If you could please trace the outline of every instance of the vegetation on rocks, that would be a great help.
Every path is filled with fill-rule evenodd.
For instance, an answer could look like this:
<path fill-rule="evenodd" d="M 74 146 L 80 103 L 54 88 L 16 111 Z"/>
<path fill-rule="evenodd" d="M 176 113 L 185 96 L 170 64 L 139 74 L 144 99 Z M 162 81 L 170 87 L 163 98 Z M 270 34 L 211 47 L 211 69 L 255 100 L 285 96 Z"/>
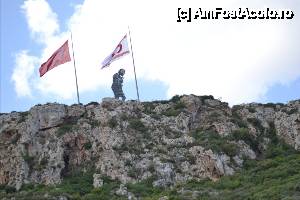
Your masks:
<path fill-rule="evenodd" d="M 84 148 L 87 150 L 91 149 L 92 147 L 92 143 L 88 142 L 84 144 Z"/>
<path fill-rule="evenodd" d="M 142 122 L 138 119 L 134 118 L 129 120 L 129 124 L 130 128 L 131 128 L 138 131 L 142 132 L 146 132 L 148 130 L 143 123 L 144 122 Z"/>
<path fill-rule="evenodd" d="M 112 199 L 158 199 L 162 200 L 201 199 L 252 199 L 300 199 L 300 145 L 299 141 L 300 101 L 294 101 L 288 104 L 245 104 L 230 108 L 227 103 L 216 100 L 213 96 L 177 95 L 168 101 L 141 102 L 129 101 L 124 102 L 109 98 L 104 99 L 102 103 L 92 102 L 87 105 L 74 105 L 70 106 L 49 103 L 45 105 L 35 106 L 27 112 L 21 113 L 0 114 L 0 199 L 35 199 L 60 200 L 73 199 L 77 200 Z"/>
<path fill-rule="evenodd" d="M 135 195 L 135 197 L 140 197 L 143 199 L 157 199 L 166 195 L 170 199 L 200 199 L 215 200 L 220 199 L 224 200 L 265 199 L 300 199 L 300 152 L 295 152 L 288 155 L 281 154 L 274 157 L 262 160 L 247 160 L 243 168 L 232 176 L 225 176 L 215 182 L 208 180 L 198 181 L 192 180 L 184 184 L 178 184 L 172 189 L 166 189 L 153 187 L 151 178 L 138 183 L 126 185 L 128 191 Z M 62 183 L 56 186 L 31 185 L 24 185 L 20 191 L 16 193 L 14 188 L 6 186 L 0 186 L 0 198 L 7 198 L 14 197 L 17 199 L 52 199 L 55 197 L 64 196 L 71 199 L 85 200 L 86 199 L 101 199 L 105 200 L 114 199 L 128 199 L 115 193 L 121 183 L 106 177 L 103 178 L 104 182 L 103 187 L 96 189 L 93 188 L 92 173 L 87 172 L 65 177 Z"/>
<path fill-rule="evenodd" d="M 218 182 L 212 182 L 208 180 L 199 182 L 192 181 L 183 186 L 184 190 L 200 191 L 199 197 L 202 199 L 242 199 L 300 199 L 300 193 L 299 183 L 300 177 L 300 154 L 298 153 L 287 155 L 279 155 L 273 158 L 259 161 L 249 160 L 245 163 L 245 167 L 233 176 L 228 176 L 222 177 Z"/>
<path fill-rule="evenodd" d="M 60 137 L 64 135 L 64 134 L 73 130 L 73 124 L 65 124 L 61 126 L 60 126 L 57 131 L 58 138 L 59 137 Z"/>
<path fill-rule="evenodd" d="M 177 100 L 176 102 L 176 97 L 175 100 L 173 100 L 175 103 L 175 105 L 169 108 L 165 111 L 162 114 L 169 117 L 172 116 L 176 116 L 180 114 L 185 107 L 185 104 L 182 102 Z"/>
<path fill-rule="evenodd" d="M 26 119 L 29 114 L 29 112 L 27 111 L 25 112 L 20 112 L 20 118 L 18 122 L 19 123 L 25 122 Z"/>
<path fill-rule="evenodd" d="M 72 131 L 75 127 L 77 123 L 78 118 L 74 118 L 70 117 L 71 118 L 66 118 L 64 119 L 64 123 L 60 126 L 59 127 L 57 131 L 57 136 L 60 137 L 67 133 Z"/>
<path fill-rule="evenodd" d="M 197 130 L 191 134 L 194 139 L 195 137 L 195 144 L 203 147 L 208 150 L 210 149 L 215 152 L 220 153 L 218 154 L 224 153 L 230 156 L 233 156 L 237 154 L 238 152 L 238 147 L 236 144 L 229 142 L 229 138 L 227 137 L 222 137 L 217 133 L 214 131 L 205 131 Z"/>
<path fill-rule="evenodd" d="M 118 121 L 117 121 L 116 117 L 112 117 L 108 122 L 109 127 L 113 129 L 114 128 L 118 125 Z"/>

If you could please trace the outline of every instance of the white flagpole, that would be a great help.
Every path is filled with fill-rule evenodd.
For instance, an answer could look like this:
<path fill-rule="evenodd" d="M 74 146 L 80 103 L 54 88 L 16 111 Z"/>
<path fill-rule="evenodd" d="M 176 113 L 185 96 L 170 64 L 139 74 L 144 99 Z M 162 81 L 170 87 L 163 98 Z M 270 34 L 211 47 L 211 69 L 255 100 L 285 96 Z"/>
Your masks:
<path fill-rule="evenodd" d="M 131 51 L 133 64 L 134 70 L 135 80 L 137 95 L 138 100 L 140 103 L 139 95 L 138 84 L 137 83 L 136 72 L 134 59 L 132 45 L 131 37 L 130 32 L 129 26 L 128 25 L 129 35 L 130 41 Z"/>
<path fill-rule="evenodd" d="M 74 51 L 73 44 L 72 35 L 72 31 L 71 33 L 71 39 L 72 45 L 73 59 L 73 63 L 75 75 L 76 85 L 77 92 L 77 96 L 78 104 L 80 104 L 79 98 L 78 85 L 77 77 L 76 68 L 75 60 Z"/>

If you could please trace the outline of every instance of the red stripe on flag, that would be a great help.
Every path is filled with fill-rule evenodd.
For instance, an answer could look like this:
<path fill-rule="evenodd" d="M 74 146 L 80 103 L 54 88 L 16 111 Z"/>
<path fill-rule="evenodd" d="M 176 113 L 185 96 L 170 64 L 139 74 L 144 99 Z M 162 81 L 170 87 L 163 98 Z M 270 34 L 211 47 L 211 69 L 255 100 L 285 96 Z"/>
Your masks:
<path fill-rule="evenodd" d="M 121 54 L 113 55 L 115 56 L 111 59 L 116 59 L 130 52 L 128 51 L 124 52 L 122 52 Z"/>

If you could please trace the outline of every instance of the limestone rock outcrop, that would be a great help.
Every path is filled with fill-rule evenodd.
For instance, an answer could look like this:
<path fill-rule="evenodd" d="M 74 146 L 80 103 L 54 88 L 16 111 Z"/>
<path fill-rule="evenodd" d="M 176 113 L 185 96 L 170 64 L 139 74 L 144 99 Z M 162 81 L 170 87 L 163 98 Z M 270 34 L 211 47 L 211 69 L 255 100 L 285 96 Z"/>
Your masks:
<path fill-rule="evenodd" d="M 39 183 L 48 185 L 60 183 L 67 174 L 76 169 L 94 169 L 94 187 L 101 187 L 102 183 L 101 177 L 105 176 L 119 180 L 122 184 L 153 178 L 153 186 L 167 187 L 179 182 L 185 182 L 192 179 L 208 179 L 216 180 L 224 175 L 231 175 L 242 166 L 245 158 L 254 159 L 265 149 L 273 132 L 296 150 L 300 150 L 300 100 L 292 101 L 287 104 L 247 104 L 235 106 L 231 109 L 227 103 L 215 99 L 211 96 L 202 96 L 186 95 L 181 97 L 175 96 L 169 101 L 140 102 L 132 101 L 124 102 L 110 98 L 104 98 L 100 104 L 95 102 L 85 105 L 74 105 L 70 106 L 53 103 L 33 106 L 28 112 L 1 113 L 0 118 L 0 185 L 8 185 L 20 189 L 23 184 L 30 183 Z M 258 144 L 249 143 L 236 136 L 240 134 L 249 134 Z M 123 185 L 118 189 L 118 194 L 123 195 L 128 192 Z"/>

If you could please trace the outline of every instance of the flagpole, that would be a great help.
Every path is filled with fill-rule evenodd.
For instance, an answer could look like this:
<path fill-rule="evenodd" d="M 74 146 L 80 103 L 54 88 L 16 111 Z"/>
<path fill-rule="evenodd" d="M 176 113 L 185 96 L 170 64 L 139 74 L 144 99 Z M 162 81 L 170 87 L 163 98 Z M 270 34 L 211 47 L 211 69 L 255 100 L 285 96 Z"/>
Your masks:
<path fill-rule="evenodd" d="M 133 64 L 134 70 L 135 80 L 137 95 L 138 101 L 140 101 L 139 96 L 138 84 L 137 83 L 136 72 L 134 59 L 132 45 L 131 37 L 130 32 L 129 25 L 128 28 L 130 41 L 131 51 Z"/>
<path fill-rule="evenodd" d="M 77 96 L 78 104 L 80 104 L 79 98 L 78 85 L 77 77 L 76 68 L 75 60 L 74 51 L 73 45 L 72 32 L 71 33 L 71 39 L 72 45 L 73 59 L 73 63 L 75 75 L 76 85 L 77 92 Z"/>

